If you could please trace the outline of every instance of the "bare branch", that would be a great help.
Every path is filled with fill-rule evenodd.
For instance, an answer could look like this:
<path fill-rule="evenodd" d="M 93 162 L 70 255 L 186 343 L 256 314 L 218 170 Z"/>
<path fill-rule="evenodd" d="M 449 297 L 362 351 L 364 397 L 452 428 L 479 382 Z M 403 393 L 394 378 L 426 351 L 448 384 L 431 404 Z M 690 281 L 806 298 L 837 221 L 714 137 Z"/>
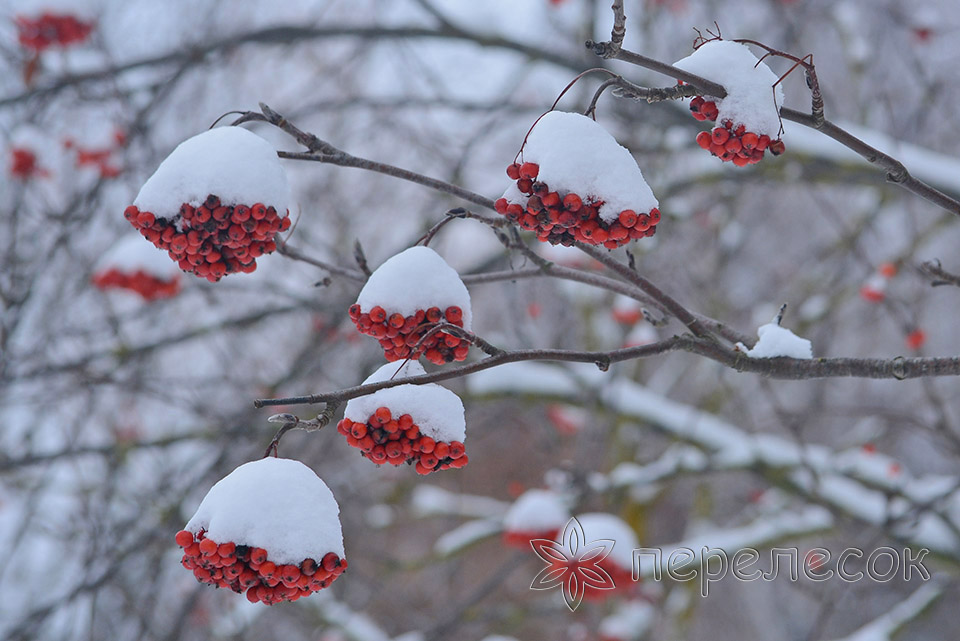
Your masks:
<path fill-rule="evenodd" d="M 931 285 L 935 287 L 946 285 L 951 285 L 960 287 L 960 276 L 946 271 L 942 267 L 939 260 L 934 261 L 928 261 L 921 264 L 920 269 L 922 272 L 934 279 Z"/>
<path fill-rule="evenodd" d="M 644 358 L 672 351 L 681 350 L 707 357 L 742 372 L 752 372 L 779 379 L 796 380 L 820 378 L 853 377 L 902 380 L 914 378 L 940 376 L 960 376 L 960 357 L 936 358 L 910 358 L 898 357 L 890 359 L 834 358 L 800 359 L 788 357 L 751 358 L 738 351 L 723 347 L 711 340 L 704 340 L 687 335 L 674 337 L 656 343 L 608 351 L 578 351 L 554 349 L 505 351 L 477 362 L 413 377 L 357 386 L 333 392 L 304 396 L 254 400 L 254 406 L 258 408 L 279 405 L 309 404 L 348 400 L 401 384 L 421 384 L 453 379 L 504 364 L 525 361 L 551 361 L 596 363 L 602 370 L 613 363 Z"/>

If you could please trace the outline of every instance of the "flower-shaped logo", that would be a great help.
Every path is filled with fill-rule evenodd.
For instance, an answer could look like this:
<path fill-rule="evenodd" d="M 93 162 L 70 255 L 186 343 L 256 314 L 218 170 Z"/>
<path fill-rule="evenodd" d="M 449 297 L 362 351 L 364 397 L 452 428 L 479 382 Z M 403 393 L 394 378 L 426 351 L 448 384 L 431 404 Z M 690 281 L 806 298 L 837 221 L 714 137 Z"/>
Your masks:
<path fill-rule="evenodd" d="M 587 542 L 583 528 L 576 518 L 571 518 L 565 526 L 559 541 L 545 539 L 532 539 L 531 544 L 536 554 L 548 565 L 534 579 L 530 587 L 535 590 L 546 590 L 560 587 L 566 604 L 572 612 L 582 603 L 586 588 L 609 590 L 616 587 L 613 579 L 600 564 L 611 552 L 615 543 L 612 539 L 603 539 Z"/>

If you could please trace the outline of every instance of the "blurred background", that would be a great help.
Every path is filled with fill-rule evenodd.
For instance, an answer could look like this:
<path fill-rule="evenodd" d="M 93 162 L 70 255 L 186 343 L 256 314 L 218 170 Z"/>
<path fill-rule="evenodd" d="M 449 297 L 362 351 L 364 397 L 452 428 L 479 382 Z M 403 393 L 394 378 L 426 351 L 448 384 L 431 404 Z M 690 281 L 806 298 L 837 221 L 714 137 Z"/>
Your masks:
<path fill-rule="evenodd" d="M 239 464 L 261 457 L 277 426 L 265 420 L 278 410 L 312 419 L 321 407 L 253 408 L 253 399 L 338 390 L 358 384 L 383 362 L 377 342 L 358 334 L 346 314 L 363 283 L 278 254 L 261 258 L 256 273 L 230 275 L 218 284 L 158 268 L 165 288 L 111 289 L 109 273 L 140 265 L 152 251 L 121 215 L 165 155 L 227 112 L 266 103 L 298 125 L 347 152 L 440 178 L 496 199 L 510 183 L 505 174 L 529 128 L 578 72 L 603 65 L 644 86 L 671 87 L 675 79 L 593 56 L 583 42 L 610 38 L 609 0 L 292 0 L 282 3 L 205 0 L 5 0 L 0 12 L 0 639 L 133 639 L 483 639 L 492 635 L 573 641 L 695 638 L 788 639 L 944 639 L 956 629 L 960 538 L 960 393 L 955 379 L 779 381 L 745 373 L 681 352 L 615 365 L 608 371 L 552 363 L 499 368 L 447 383 L 466 403 L 468 467 L 427 476 L 366 461 L 332 429 L 284 436 L 278 453 L 307 463 L 339 499 L 349 572 L 330 588 L 308 599 L 267 607 L 198 583 L 182 566 L 174 539 L 211 485 Z M 701 126 L 681 102 L 639 103 L 606 94 L 600 99 L 596 119 L 632 151 L 664 212 L 657 236 L 629 245 L 638 270 L 684 304 L 750 337 L 788 302 L 784 325 L 812 341 L 815 357 L 951 356 L 960 352 L 957 287 L 935 287 L 918 266 L 938 258 L 947 271 L 960 272 L 960 220 L 884 180 L 883 172 L 817 132 L 785 122 L 786 154 L 741 170 L 718 161 L 694 143 Z M 697 29 L 720 27 L 725 38 L 750 38 L 798 56 L 813 54 L 829 118 L 899 159 L 917 176 L 956 198 L 960 195 L 959 6 L 951 0 L 627 0 L 626 48 L 668 63 L 689 55 Z M 503 517 L 523 491 L 548 488 L 574 513 L 605 512 L 623 519 L 643 547 L 726 546 L 758 548 L 829 549 L 835 558 L 845 548 L 923 551 L 930 578 L 855 581 L 776 578 L 746 583 L 728 575 L 701 598 L 697 581 L 643 580 L 568 611 L 558 592 L 528 589 L 543 564 L 528 548 L 505 545 Z M 316 259 L 355 271 L 354 244 L 359 241 L 372 268 L 411 244 L 462 200 L 387 176 L 314 163 L 283 161 L 291 183 L 292 245 Z M 470 284 L 476 332 L 498 346 L 607 350 L 671 337 L 682 325 L 652 326 L 635 302 L 583 284 L 546 277 Z M 459 219 L 444 227 L 430 245 L 463 275 L 532 267 L 479 222 Z M 603 76 L 585 77 L 562 98 L 560 109 L 583 112 Z M 536 246 L 546 259 L 593 274 L 597 267 L 578 251 Z M 809 93 L 798 70 L 783 80 L 787 107 L 808 111 Z M 262 124 L 246 126 L 282 150 L 299 149 L 283 132 Z M 46 14 L 49 39 L 25 37 Z M 778 76 L 791 67 L 785 59 L 766 60 Z"/>

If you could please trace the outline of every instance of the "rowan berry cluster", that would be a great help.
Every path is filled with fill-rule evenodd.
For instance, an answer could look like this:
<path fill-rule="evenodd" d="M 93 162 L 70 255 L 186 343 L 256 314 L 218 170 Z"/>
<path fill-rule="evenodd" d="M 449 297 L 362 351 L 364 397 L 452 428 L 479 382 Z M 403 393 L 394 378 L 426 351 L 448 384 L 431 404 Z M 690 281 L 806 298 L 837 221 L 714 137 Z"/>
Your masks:
<path fill-rule="evenodd" d="M 50 174 L 39 166 L 35 153 L 28 149 L 20 147 L 15 147 L 11 149 L 11 159 L 10 172 L 14 177 L 25 180 L 35 176 L 46 176 Z"/>
<path fill-rule="evenodd" d="M 46 12 L 33 19 L 18 15 L 14 20 L 18 30 L 18 42 L 26 49 L 37 52 L 41 52 L 55 45 L 65 47 L 82 42 L 87 39 L 94 26 L 93 22 L 85 22 L 72 15 Z"/>
<path fill-rule="evenodd" d="M 141 234 L 159 248 L 167 250 L 169 255 L 183 270 L 215 282 L 227 274 L 238 272 L 250 273 L 256 270 L 256 257 L 276 251 L 275 233 L 289 229 L 290 219 L 286 216 L 280 218 L 275 208 L 259 203 L 249 206 L 240 204 L 232 206 L 222 205 L 219 197 L 212 194 L 197 208 L 184 202 L 177 214 L 170 218 L 160 217 L 151 212 L 141 211 L 134 204 L 126 208 L 124 217 L 139 230 Z"/>
<path fill-rule="evenodd" d="M 99 149 L 92 149 L 76 148 L 75 163 L 77 167 L 93 167 L 97 169 L 102 177 L 108 179 L 117 177 L 121 174 L 121 170 L 119 166 L 111 161 L 114 154 L 114 149 L 109 148 Z M 65 142 L 64 147 L 70 150 L 75 146 L 72 142 Z"/>
<path fill-rule="evenodd" d="M 525 205 L 510 202 L 505 198 L 498 199 L 494 205 L 497 212 L 526 230 L 535 231 L 540 241 L 571 246 L 575 241 L 593 245 L 602 245 L 609 249 L 614 249 L 627 243 L 632 239 L 654 235 L 661 217 L 659 209 L 655 208 L 646 213 L 623 209 L 615 221 L 609 223 L 599 217 L 599 211 L 605 202 L 571 192 L 562 195 L 557 191 L 552 191 L 546 183 L 537 180 L 539 166 L 531 161 L 522 164 L 514 163 L 507 167 L 506 173 L 516 184 L 519 191 L 528 196 Z"/>
<path fill-rule="evenodd" d="M 700 132 L 696 138 L 697 144 L 725 162 L 732 162 L 739 167 L 760 162 L 766 150 L 775 156 L 784 153 L 785 146 L 781 139 L 773 140 L 766 134 L 760 135 L 747 130 L 742 124 L 735 127 L 730 120 L 724 120 L 720 126 L 715 127 L 709 132 Z M 690 104 L 691 115 L 699 121 L 717 121 L 719 110 L 716 102 L 698 96 L 693 98 Z"/>
<path fill-rule="evenodd" d="M 218 543 L 206 536 L 202 529 L 195 535 L 186 529 L 176 533 L 176 543 L 185 550 L 181 562 L 183 566 L 193 572 L 198 581 L 218 587 L 228 588 L 238 593 L 245 592 L 248 600 L 254 603 L 260 602 L 269 605 L 283 601 L 293 601 L 327 587 L 348 568 L 347 560 L 338 557 L 334 552 L 327 553 L 321 560 L 305 559 L 298 565 L 288 564 L 279 565 L 269 560 L 268 551 L 262 548 L 228 542 Z"/>
<path fill-rule="evenodd" d="M 116 268 L 112 268 L 95 274 L 92 280 L 93 285 L 101 290 L 118 289 L 124 289 L 132 291 L 138 294 L 144 299 L 148 301 L 172 297 L 180 292 L 180 281 L 178 276 L 171 279 L 163 279 L 142 270 L 137 270 L 131 273 Z"/>
<path fill-rule="evenodd" d="M 897 270 L 896 266 L 892 263 L 887 262 L 881 264 L 873 274 L 864 282 L 859 291 L 861 298 L 867 301 L 875 303 L 879 303 L 884 301 L 886 296 L 886 289 L 889 282 L 896 274 Z"/>
<path fill-rule="evenodd" d="M 438 323 L 444 322 L 463 328 L 463 312 L 460 307 L 451 306 L 443 310 L 433 307 L 405 316 L 399 313 L 391 313 L 378 305 L 373 307 L 367 312 L 363 312 L 359 303 L 349 307 L 349 316 L 361 333 L 378 339 L 383 348 L 386 359 L 391 362 L 401 359 L 417 359 L 422 355 L 429 361 L 439 365 L 465 359 L 469 351 L 469 340 L 435 328 Z"/>
<path fill-rule="evenodd" d="M 394 417 L 388 407 L 380 407 L 363 423 L 344 418 L 337 425 L 338 432 L 346 437 L 348 444 L 361 450 L 363 456 L 378 464 L 388 463 L 397 466 L 404 464 L 415 465 L 417 472 L 422 475 L 441 470 L 464 467 L 468 462 L 463 443 L 458 441 L 442 442 L 420 433 L 419 427 L 409 413 Z"/>

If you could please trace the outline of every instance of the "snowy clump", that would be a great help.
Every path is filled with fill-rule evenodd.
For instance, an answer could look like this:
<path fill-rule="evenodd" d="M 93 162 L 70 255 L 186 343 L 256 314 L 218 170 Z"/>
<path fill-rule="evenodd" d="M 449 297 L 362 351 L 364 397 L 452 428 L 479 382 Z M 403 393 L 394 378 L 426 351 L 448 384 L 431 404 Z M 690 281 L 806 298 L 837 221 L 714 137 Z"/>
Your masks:
<path fill-rule="evenodd" d="M 718 122 L 730 121 L 734 129 L 741 125 L 759 135 L 765 135 L 777 140 L 781 128 L 778 106 L 783 104 L 783 92 L 780 85 L 773 87 L 778 78 L 764 63 L 760 62 L 744 44 L 719 39 L 705 42 L 691 55 L 675 63 L 675 67 L 722 85 L 728 94 L 723 99 L 711 98 L 719 108 Z"/>
<path fill-rule="evenodd" d="M 106 252 L 97 262 L 94 271 L 99 272 L 110 270 L 116 270 L 126 273 L 141 271 L 160 279 L 171 279 L 179 276 L 180 271 L 177 265 L 170 260 L 165 252 L 149 245 L 145 244 L 138 234 L 131 234 L 124 237 Z"/>
<path fill-rule="evenodd" d="M 367 313 L 375 306 L 380 306 L 389 312 L 410 316 L 418 311 L 436 307 L 442 310 L 448 307 L 458 307 L 462 310 L 463 328 L 469 331 L 472 326 L 472 315 L 469 293 L 457 273 L 433 250 L 427 247 L 415 246 L 391 257 L 373 272 L 360 292 L 357 301 L 362 311 Z"/>
<path fill-rule="evenodd" d="M 338 505 L 330 489 L 309 467 L 295 460 L 268 457 L 241 465 L 211 488 L 184 529 L 194 534 L 204 529 L 207 537 L 219 542 L 231 541 L 239 545 L 253 546 L 267 550 L 270 560 L 277 564 L 299 564 L 305 559 L 321 559 L 328 553 L 332 552 L 343 558 L 344 552 Z"/>
<path fill-rule="evenodd" d="M 553 537 L 566 523 L 570 517 L 569 509 L 560 495 L 552 491 L 537 489 L 533 489 L 525 492 L 514 502 L 504 517 L 504 526 L 506 531 L 512 532 L 538 534 L 549 532 Z"/>
<path fill-rule="evenodd" d="M 549 185 L 552 190 L 578 194 L 582 199 L 604 201 L 598 212 L 600 219 L 608 223 L 615 222 L 622 211 L 648 212 L 660 206 L 629 150 L 619 144 L 613 136 L 594 120 L 582 114 L 552 111 L 546 114 L 535 124 L 522 149 L 521 160 L 539 165 L 538 180 Z M 504 195 L 508 202 L 520 204 L 525 203 L 525 197 L 517 188 L 515 184 L 511 184 Z"/>
<path fill-rule="evenodd" d="M 465 441 L 465 415 L 463 403 L 457 395 L 434 382 L 421 385 L 406 384 L 385 389 L 348 401 L 343 416 L 351 421 L 364 423 L 381 407 L 387 407 L 395 415 L 409 414 L 418 426 L 420 433 L 440 442 Z M 395 379 L 400 379 L 426 374 L 418 361 L 408 361 L 401 366 L 395 363 L 385 364 L 364 381 L 364 385 Z"/>
<path fill-rule="evenodd" d="M 634 347 L 656 343 L 659 338 L 657 331 L 650 323 L 643 322 L 635 325 L 625 337 L 623 347 Z"/>
<path fill-rule="evenodd" d="M 775 318 L 771 323 L 759 327 L 757 331 L 759 339 L 755 346 L 749 350 L 741 343 L 736 344 L 738 348 L 752 358 L 790 357 L 801 359 L 813 359 L 812 348 L 812 343 L 808 340 L 797 336 L 791 331 L 780 326 Z"/>
<path fill-rule="evenodd" d="M 641 601 L 633 601 L 622 604 L 611 614 L 602 620 L 599 627 L 599 641 L 636 641 L 645 637 L 655 620 L 655 608 L 649 603 Z"/>
<path fill-rule="evenodd" d="M 614 299 L 611 308 L 611 312 L 614 319 L 619 323 L 626 325 L 632 325 L 643 319 L 643 309 L 641 303 L 633 298 L 621 294 L 617 294 Z"/>
<path fill-rule="evenodd" d="M 614 541 L 615 545 L 607 558 L 620 570 L 627 572 L 632 570 L 632 551 L 640 546 L 634 530 L 622 519 L 609 513 L 585 513 L 575 517 L 582 528 L 585 536 L 585 544 L 589 546 L 591 542 L 606 539 Z"/>
<path fill-rule="evenodd" d="M 150 212 L 159 217 L 174 216 L 185 202 L 194 207 L 201 205 L 210 194 L 217 195 L 224 206 L 263 204 L 274 207 L 282 217 L 287 212 L 289 195 L 286 175 L 273 147 L 264 139 L 240 127 L 230 126 L 207 130 L 181 143 L 162 163 L 141 189 L 134 203 L 140 210 Z"/>

